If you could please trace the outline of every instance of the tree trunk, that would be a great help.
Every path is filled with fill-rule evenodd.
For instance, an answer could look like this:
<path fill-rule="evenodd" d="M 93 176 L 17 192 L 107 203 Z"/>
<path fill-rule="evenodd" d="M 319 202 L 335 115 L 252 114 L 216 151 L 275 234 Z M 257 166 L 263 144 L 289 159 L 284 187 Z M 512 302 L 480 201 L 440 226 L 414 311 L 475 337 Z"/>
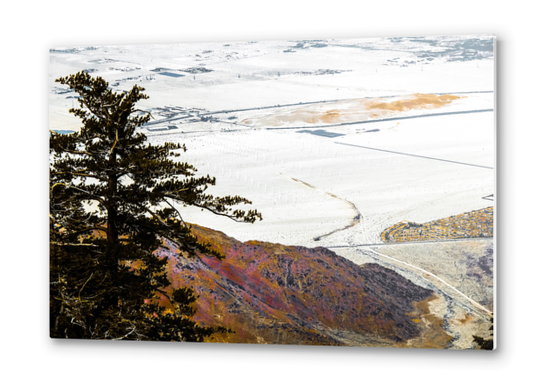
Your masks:
<path fill-rule="evenodd" d="M 108 187 L 107 228 L 107 240 L 108 244 L 112 247 L 118 242 L 118 232 L 117 225 L 118 215 L 116 202 L 116 198 L 118 182 L 117 178 L 116 169 L 116 152 L 114 149 L 110 158 L 108 164 L 110 168 L 109 174 Z"/>
<path fill-rule="evenodd" d="M 107 209 L 107 237 L 108 251 L 110 258 L 110 271 L 114 280 L 118 282 L 118 266 L 119 262 L 116 247 L 119 237 L 117 225 L 118 217 L 117 203 L 116 199 L 118 183 L 116 168 L 116 151 L 113 147 L 113 149 L 108 162 L 109 169 L 108 192 L 107 200 L 108 204 Z"/>

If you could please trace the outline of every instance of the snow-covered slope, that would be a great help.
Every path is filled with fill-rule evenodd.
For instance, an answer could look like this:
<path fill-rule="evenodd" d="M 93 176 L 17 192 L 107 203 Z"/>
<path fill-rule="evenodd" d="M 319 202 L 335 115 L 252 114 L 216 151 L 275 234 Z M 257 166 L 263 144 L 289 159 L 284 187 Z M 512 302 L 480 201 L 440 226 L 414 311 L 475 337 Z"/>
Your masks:
<path fill-rule="evenodd" d="M 182 208 L 185 220 L 219 230 L 242 241 L 254 239 L 291 245 L 320 246 L 350 245 L 380 242 L 380 231 L 402 220 L 425 222 L 493 205 L 493 201 L 481 198 L 494 194 L 494 65 L 492 36 L 450 36 L 425 38 L 397 38 L 306 41 L 280 41 L 74 48 L 59 48 L 51 51 L 50 76 L 50 130 L 77 130 L 80 123 L 67 112 L 76 102 L 74 95 L 54 82 L 56 78 L 83 70 L 105 78 L 114 90 L 127 90 L 135 84 L 143 86 L 150 97 L 139 106 L 150 111 L 155 119 L 145 132 L 152 143 L 168 141 L 185 143 L 189 150 L 182 159 L 194 164 L 201 173 L 216 176 L 218 185 L 209 192 L 216 195 L 237 194 L 251 199 L 255 208 L 262 212 L 264 220 L 251 225 L 241 224 L 194 209 Z M 431 97 L 434 103 L 416 103 L 422 97 Z M 176 128 L 167 131 L 154 129 L 169 125 Z M 402 103 L 406 108 L 394 108 L 391 103 Z"/>

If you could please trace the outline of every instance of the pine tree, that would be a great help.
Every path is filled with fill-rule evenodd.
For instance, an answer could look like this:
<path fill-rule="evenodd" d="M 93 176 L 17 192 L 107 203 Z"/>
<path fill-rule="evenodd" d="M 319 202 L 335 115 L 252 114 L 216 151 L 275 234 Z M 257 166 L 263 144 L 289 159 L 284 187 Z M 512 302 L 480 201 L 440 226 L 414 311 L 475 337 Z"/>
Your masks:
<path fill-rule="evenodd" d="M 50 323 L 51 337 L 112 339 L 200 341 L 216 332 L 227 332 L 225 328 L 200 326 L 191 319 L 194 314 L 195 292 L 189 287 L 171 291 L 165 271 L 167 259 L 156 257 L 155 251 L 169 242 L 179 248 L 179 257 L 196 257 L 200 252 L 220 258 L 225 256 L 198 241 L 180 215 L 179 207 L 194 206 L 237 221 L 253 223 L 262 216 L 255 210 L 233 209 L 237 204 L 251 204 L 250 200 L 237 196 L 215 197 L 206 193 L 207 188 L 215 184 L 215 178 L 208 176 L 196 177 L 196 167 L 178 159 L 187 147 L 171 143 L 151 145 L 137 128 L 148 122 L 152 116 L 135 108 L 137 101 L 149 98 L 137 84 L 128 92 L 113 92 L 103 78 L 80 73 L 55 80 L 79 93 L 79 107 L 69 111 L 83 121 L 79 132 L 63 135 L 51 131 L 50 142 Z M 158 305 L 157 300 L 166 297 L 169 301 L 168 308 Z"/>

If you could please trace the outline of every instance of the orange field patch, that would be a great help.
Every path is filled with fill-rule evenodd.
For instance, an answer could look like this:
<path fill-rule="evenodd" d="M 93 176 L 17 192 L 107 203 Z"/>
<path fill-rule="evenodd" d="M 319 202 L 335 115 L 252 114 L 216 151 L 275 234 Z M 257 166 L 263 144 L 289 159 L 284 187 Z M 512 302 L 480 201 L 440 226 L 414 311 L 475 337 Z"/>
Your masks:
<path fill-rule="evenodd" d="M 407 99 L 389 102 L 375 101 L 366 102 L 365 108 L 370 109 L 377 109 L 391 111 L 397 111 L 402 112 L 414 109 L 426 109 L 439 108 L 445 105 L 449 104 L 453 101 L 461 98 L 461 96 L 449 95 L 421 94 L 416 94 L 412 97 Z"/>
<path fill-rule="evenodd" d="M 453 95 L 416 94 L 408 96 L 400 97 L 393 100 L 380 98 L 370 99 L 354 99 L 328 103 L 314 104 L 287 110 L 280 109 L 269 115 L 249 118 L 242 120 L 242 124 L 261 126 L 279 126 L 302 123 L 309 124 L 338 124 L 348 122 L 358 122 L 374 119 L 385 118 L 391 115 L 395 115 L 412 110 L 431 109 L 440 108 L 464 97 Z"/>

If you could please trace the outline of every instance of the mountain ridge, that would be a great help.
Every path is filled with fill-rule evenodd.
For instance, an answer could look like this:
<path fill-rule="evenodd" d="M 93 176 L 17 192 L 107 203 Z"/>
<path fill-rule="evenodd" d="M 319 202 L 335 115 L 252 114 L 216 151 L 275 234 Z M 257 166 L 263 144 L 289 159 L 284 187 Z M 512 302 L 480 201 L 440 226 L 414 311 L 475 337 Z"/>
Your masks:
<path fill-rule="evenodd" d="M 210 243 L 212 247 L 226 255 L 224 261 L 205 255 L 190 259 L 183 257 L 172 242 L 167 244 L 168 249 L 160 249 L 155 253 L 160 257 L 168 257 L 168 276 L 172 282 L 171 289 L 190 285 L 198 294 L 196 320 L 206 326 L 225 326 L 236 333 L 215 336 L 213 340 L 218 342 L 358 346 L 446 348 L 451 338 L 442 328 L 442 320 L 431 314 L 430 303 L 438 297 L 433 291 L 420 287 L 393 271 L 377 264 L 358 265 L 323 247 L 310 248 L 254 241 L 240 242 L 218 231 L 192 224 L 192 230 L 199 240 Z M 163 297 L 161 303 L 167 306 L 167 300 Z"/>

